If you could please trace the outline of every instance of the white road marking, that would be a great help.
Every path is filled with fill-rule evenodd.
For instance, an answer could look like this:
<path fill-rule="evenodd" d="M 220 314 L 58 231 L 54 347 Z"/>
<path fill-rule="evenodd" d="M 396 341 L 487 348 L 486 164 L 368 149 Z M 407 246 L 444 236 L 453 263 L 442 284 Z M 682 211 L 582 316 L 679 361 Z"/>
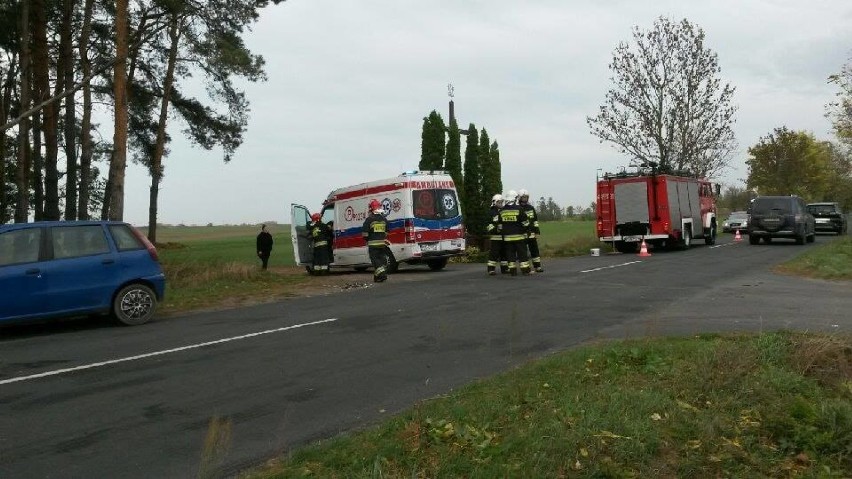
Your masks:
<path fill-rule="evenodd" d="M 710 249 L 718 248 L 721 247 L 732 246 L 737 244 L 737 242 L 733 242 L 731 243 L 719 244 L 711 246 L 710 245 Z"/>
<path fill-rule="evenodd" d="M 581 271 L 581 273 L 595 272 L 598 271 L 602 270 L 615 268 L 629 265 L 634 264 L 640 263 L 643 261 L 631 261 L 633 262 L 629 262 L 615 265 L 586 270 Z"/>
<path fill-rule="evenodd" d="M 339 319 L 337 317 L 323 320 L 299 324 L 242 335 L 201 343 L 184 346 L 176 348 L 116 359 L 83 365 L 79 366 L 40 373 L 27 376 L 23 376 L 0 380 L 0 385 L 64 374 L 76 371 L 90 369 L 119 363 L 139 360 L 156 356 L 160 356 L 188 350 L 240 340 L 268 334 L 281 332 L 303 327 L 316 325 L 336 321 Z"/>

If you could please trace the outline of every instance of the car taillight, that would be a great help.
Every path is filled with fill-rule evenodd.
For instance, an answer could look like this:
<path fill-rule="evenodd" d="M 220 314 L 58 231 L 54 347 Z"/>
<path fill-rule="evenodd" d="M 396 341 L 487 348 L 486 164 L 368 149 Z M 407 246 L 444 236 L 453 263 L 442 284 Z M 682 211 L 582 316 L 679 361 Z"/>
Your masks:
<path fill-rule="evenodd" d="M 155 246 L 150 242 L 146 236 L 142 234 L 139 230 L 132 226 L 131 225 L 131 230 L 134 234 L 143 244 L 146 248 L 149 254 L 154 261 L 158 261 L 158 254 Z"/>

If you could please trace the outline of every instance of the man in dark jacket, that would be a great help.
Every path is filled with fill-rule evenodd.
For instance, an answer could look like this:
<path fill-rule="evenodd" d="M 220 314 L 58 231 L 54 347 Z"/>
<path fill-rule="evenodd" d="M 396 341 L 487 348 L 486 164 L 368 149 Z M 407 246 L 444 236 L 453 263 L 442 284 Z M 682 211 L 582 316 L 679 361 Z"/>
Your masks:
<path fill-rule="evenodd" d="M 487 264 L 487 273 L 495 276 L 498 263 L 500 264 L 502 272 L 508 272 L 508 262 L 506 259 L 502 231 L 499 230 L 499 221 L 498 214 L 503 205 L 503 198 L 501 194 L 493 194 L 489 215 L 489 223 L 487 226 L 487 232 L 489 236 L 490 249 Z"/>
<path fill-rule="evenodd" d="M 327 224 L 322 222 L 319 213 L 314 213 L 311 217 L 312 221 L 308 226 L 310 235 L 313 242 L 313 272 L 317 274 L 328 274 L 331 260 L 330 253 L 330 246 L 333 239 L 333 233 L 331 227 Z"/>
<path fill-rule="evenodd" d="M 387 253 L 387 222 L 384 216 L 384 210 L 378 200 L 372 199 L 369 204 L 369 210 L 371 214 L 366 218 L 362 229 L 362 233 L 367 245 L 369 257 L 374 269 L 374 282 L 382 282 L 387 280 L 387 264 L 388 260 Z"/>
<path fill-rule="evenodd" d="M 505 204 L 496 217 L 503 236 L 503 241 L 505 246 L 509 264 L 510 274 L 516 277 L 518 265 L 523 275 L 529 275 L 531 270 L 526 247 L 526 238 L 529 226 L 529 220 L 524 212 L 517 203 L 518 194 L 510 190 L 504 197 Z"/>
<path fill-rule="evenodd" d="M 274 242 L 271 234 L 266 230 L 266 226 L 264 223 L 261 228 L 261 232 L 257 235 L 256 244 L 257 254 L 262 262 L 262 269 L 266 270 Z"/>
<path fill-rule="evenodd" d="M 536 211 L 533 205 L 529 204 L 529 193 L 525 188 L 519 191 L 518 203 L 520 207 L 526 215 L 530 223 L 529 230 L 526 240 L 526 244 L 528 248 L 530 258 L 532 262 L 532 266 L 536 272 L 543 272 L 542 262 L 541 260 L 537 238 L 541 233 Z"/>

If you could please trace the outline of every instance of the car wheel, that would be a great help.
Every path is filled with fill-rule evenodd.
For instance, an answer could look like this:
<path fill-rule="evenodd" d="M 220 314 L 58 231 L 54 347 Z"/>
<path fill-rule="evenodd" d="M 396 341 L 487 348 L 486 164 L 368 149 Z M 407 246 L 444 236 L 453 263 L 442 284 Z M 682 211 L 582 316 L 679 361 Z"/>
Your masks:
<path fill-rule="evenodd" d="M 116 320 L 126 325 L 140 325 L 146 323 L 151 320 L 154 315 L 157 308 L 157 298 L 153 290 L 147 286 L 139 283 L 135 283 L 123 287 L 114 298 L 112 314 Z"/>
<path fill-rule="evenodd" d="M 804 245 L 807 237 L 805 232 L 803 230 L 802 234 L 796 236 L 795 240 L 797 245 Z"/>
<path fill-rule="evenodd" d="M 771 244 L 772 240 L 772 238 L 771 236 L 767 236 L 763 238 L 763 240 L 765 243 L 766 244 Z"/>
<path fill-rule="evenodd" d="M 759 243 L 760 239 L 760 237 L 755 235 L 749 235 L 749 243 L 752 245 L 756 245 Z"/>

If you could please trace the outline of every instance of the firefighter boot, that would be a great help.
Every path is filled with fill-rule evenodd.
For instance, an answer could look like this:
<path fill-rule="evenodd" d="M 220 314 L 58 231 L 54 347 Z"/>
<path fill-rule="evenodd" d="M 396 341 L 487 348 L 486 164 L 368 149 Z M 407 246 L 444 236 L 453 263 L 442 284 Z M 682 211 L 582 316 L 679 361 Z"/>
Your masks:
<path fill-rule="evenodd" d="M 529 262 L 521 262 L 520 268 L 523 275 L 527 276 L 530 275 L 531 270 Z"/>
<path fill-rule="evenodd" d="M 509 273 L 509 266 L 508 261 L 501 261 L 500 264 L 500 269 L 502 274 L 506 274 Z"/>
<path fill-rule="evenodd" d="M 492 276 L 496 274 L 496 262 L 494 261 L 489 260 L 487 263 L 487 274 Z"/>
<path fill-rule="evenodd" d="M 534 271 L 538 273 L 542 273 L 544 271 L 540 259 L 538 261 L 534 260 L 533 261 L 533 267 Z"/>

